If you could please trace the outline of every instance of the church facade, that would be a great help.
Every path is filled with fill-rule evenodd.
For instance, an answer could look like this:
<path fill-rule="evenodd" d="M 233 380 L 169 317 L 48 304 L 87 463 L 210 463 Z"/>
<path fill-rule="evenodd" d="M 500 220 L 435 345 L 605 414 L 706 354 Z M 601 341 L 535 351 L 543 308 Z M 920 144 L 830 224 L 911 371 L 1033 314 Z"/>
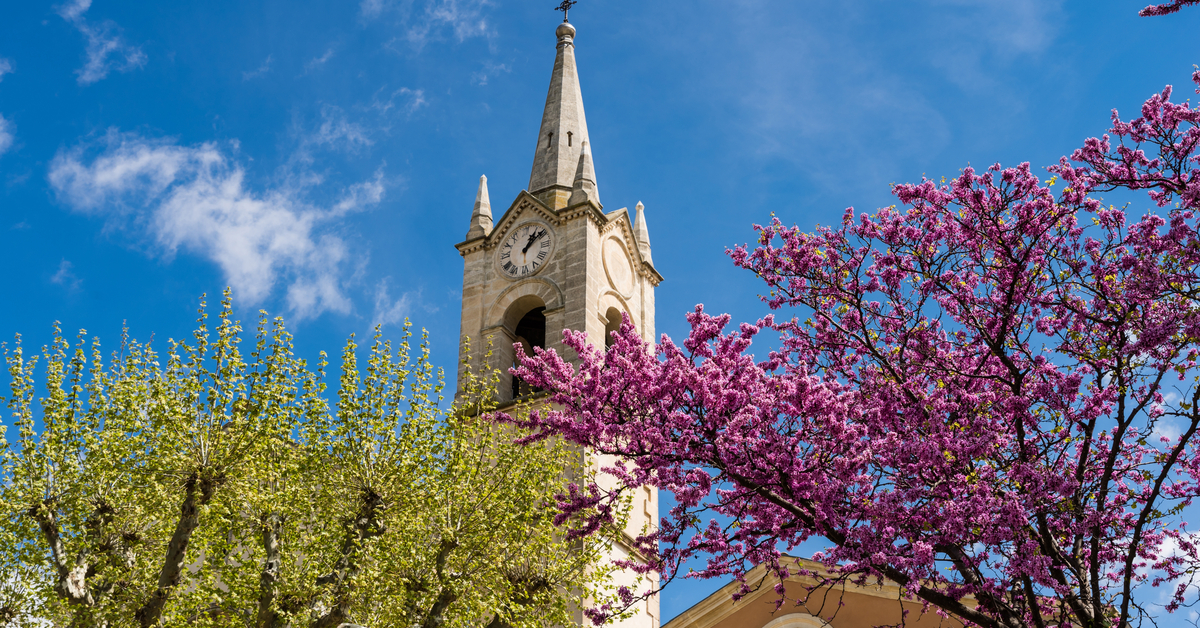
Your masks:
<path fill-rule="evenodd" d="M 498 217 L 494 217 L 486 177 L 481 177 L 465 240 L 456 246 L 464 259 L 458 383 L 461 391 L 467 361 L 499 370 L 502 378 L 497 395 L 502 405 L 517 402 L 532 393 L 506 372 L 515 361 L 514 342 L 528 351 L 535 347 L 557 350 L 563 357 L 574 358 L 573 351 L 562 349 L 562 330 L 583 331 L 594 345 L 603 346 L 626 314 L 647 341 L 655 339 L 654 290 L 663 279 L 653 265 L 644 208 L 639 202 L 633 214 L 626 208 L 606 212 L 600 199 L 576 63 L 574 26 L 565 21 L 556 30 L 556 56 L 534 154 L 529 185 Z M 658 494 L 649 487 L 635 497 L 623 541 L 613 546 L 609 560 L 630 557 L 630 539 L 658 521 Z M 657 597 L 640 604 L 634 616 L 617 625 L 623 628 L 658 628 L 660 621 Z M 620 574 L 618 584 L 634 584 L 633 574 Z"/>

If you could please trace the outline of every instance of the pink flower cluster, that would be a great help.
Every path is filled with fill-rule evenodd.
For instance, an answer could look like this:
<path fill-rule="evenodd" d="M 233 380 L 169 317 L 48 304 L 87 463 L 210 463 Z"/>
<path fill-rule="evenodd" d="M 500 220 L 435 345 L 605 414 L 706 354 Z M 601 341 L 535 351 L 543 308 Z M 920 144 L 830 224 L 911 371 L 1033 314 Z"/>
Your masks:
<path fill-rule="evenodd" d="M 790 312 L 731 329 L 729 315 L 712 316 L 699 306 L 688 318 L 692 331 L 680 346 L 667 337 L 649 348 L 626 319 L 607 352 L 592 346 L 581 332 L 564 334 L 578 360 L 539 350 L 512 373 L 551 394 L 557 411 L 533 414 L 525 424 L 538 438 L 556 436 L 623 460 L 611 469 L 621 488 L 576 487 L 562 499 L 563 518 L 583 516 L 582 535 L 609 521 L 622 492 L 649 484 L 672 493 L 677 503 L 656 530 L 636 540 L 649 565 L 669 581 L 690 558 L 706 560 L 698 577 L 742 577 L 754 564 L 766 564 L 780 583 L 791 574 L 782 554 L 816 537 L 830 546 L 817 557 L 832 571 L 818 582 L 891 580 L 926 607 L 978 626 L 1122 626 L 1143 611 L 1138 585 L 1171 586 L 1171 610 L 1192 602 L 1200 552 L 1181 517 L 1200 491 L 1200 368 L 1200 109 L 1172 102 L 1169 88 L 1147 100 L 1138 119 L 1125 123 L 1114 113 L 1111 135 L 1090 139 L 1041 181 L 1028 165 L 963 170 L 959 178 L 894 186 L 899 205 L 860 215 L 848 208 L 840 226 L 806 231 L 779 222 L 757 227 L 758 247 L 731 250 L 733 262 L 764 280 L 769 308 Z M 1101 193 L 1144 189 L 1160 210 L 1136 218 L 1102 202 Z M 764 330 L 773 349 L 756 358 L 751 347 Z M 598 621 L 614 609 L 592 609 Z"/>
<path fill-rule="evenodd" d="M 1160 16 L 1175 13 L 1185 6 L 1200 4 L 1200 0 L 1173 0 L 1172 2 L 1156 5 L 1150 5 L 1138 12 L 1140 16 Z"/>

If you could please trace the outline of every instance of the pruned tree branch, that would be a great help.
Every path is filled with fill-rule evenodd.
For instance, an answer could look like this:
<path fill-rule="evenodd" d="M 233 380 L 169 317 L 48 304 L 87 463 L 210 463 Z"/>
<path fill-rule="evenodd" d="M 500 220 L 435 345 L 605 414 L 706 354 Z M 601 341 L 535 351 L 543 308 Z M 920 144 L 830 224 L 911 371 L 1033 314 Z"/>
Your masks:
<path fill-rule="evenodd" d="M 134 615 L 143 628 L 149 628 L 157 625 L 172 591 L 179 583 L 191 537 L 200 523 L 200 509 L 211 502 L 217 490 L 225 479 L 221 469 L 206 467 L 193 472 L 184 483 L 184 496 L 174 531 L 167 545 L 167 551 L 162 563 L 157 582 L 157 586 Z"/>

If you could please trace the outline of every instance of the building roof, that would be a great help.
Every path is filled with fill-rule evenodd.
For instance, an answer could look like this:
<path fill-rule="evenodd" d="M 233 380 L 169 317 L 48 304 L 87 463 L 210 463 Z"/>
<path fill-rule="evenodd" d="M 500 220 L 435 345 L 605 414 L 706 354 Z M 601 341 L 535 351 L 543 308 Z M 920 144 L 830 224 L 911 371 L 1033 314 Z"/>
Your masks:
<path fill-rule="evenodd" d="M 940 617 L 933 609 L 922 615 L 922 602 L 902 599 L 902 591 L 896 583 L 884 580 L 876 584 L 858 585 L 849 582 L 820 586 L 821 577 L 832 577 L 832 573 L 820 563 L 785 555 L 781 560 L 785 563 L 816 575 L 793 575 L 784 582 L 786 601 L 776 610 L 779 595 L 775 589 L 775 581 L 762 564 L 746 573 L 745 579 L 754 589 L 735 602 L 732 597 L 741 589 L 741 583 L 735 579 L 665 624 L 661 628 L 814 628 L 825 626 L 836 628 L 871 628 L 875 626 L 900 624 L 904 611 L 908 613 L 905 623 L 915 628 L 945 628 L 960 627 L 964 624 L 957 619 Z"/>

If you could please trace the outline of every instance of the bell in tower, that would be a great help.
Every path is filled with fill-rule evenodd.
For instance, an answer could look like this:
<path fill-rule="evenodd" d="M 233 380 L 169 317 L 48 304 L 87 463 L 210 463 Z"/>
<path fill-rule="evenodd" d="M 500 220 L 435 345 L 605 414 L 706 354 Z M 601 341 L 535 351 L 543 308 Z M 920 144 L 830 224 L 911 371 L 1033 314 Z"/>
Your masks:
<path fill-rule="evenodd" d="M 486 177 L 481 177 L 465 240 L 456 245 L 464 260 L 458 382 L 460 395 L 468 363 L 499 370 L 501 381 L 495 393 L 502 408 L 537 396 L 537 392 L 507 373 L 520 351 L 531 353 L 534 346 L 555 351 L 572 360 L 561 344 L 563 330 L 583 331 L 593 344 L 604 348 L 626 314 L 644 339 L 654 341 L 654 289 L 663 279 L 651 262 L 649 237 L 642 204 L 637 203 L 635 216 L 625 208 L 605 213 L 601 202 L 575 58 L 576 27 L 565 21 L 556 28 L 556 56 L 535 149 L 529 184 L 494 222 Z M 632 538 L 657 521 L 657 493 L 649 489 L 633 507 L 625 533 Z M 634 628 L 658 628 L 659 618 L 656 597 L 619 626 Z M 627 558 L 633 553 L 628 546 L 617 545 L 610 558 Z"/>

